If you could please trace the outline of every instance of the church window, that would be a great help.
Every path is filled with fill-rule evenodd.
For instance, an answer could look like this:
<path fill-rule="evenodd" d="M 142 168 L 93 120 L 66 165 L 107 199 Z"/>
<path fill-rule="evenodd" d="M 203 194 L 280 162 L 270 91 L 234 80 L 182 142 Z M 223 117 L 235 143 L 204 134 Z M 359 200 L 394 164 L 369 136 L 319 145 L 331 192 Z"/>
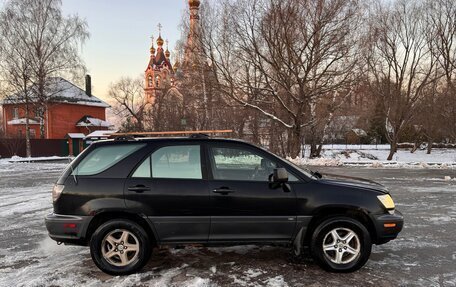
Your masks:
<path fill-rule="evenodd" d="M 157 76 L 155 78 L 155 83 L 156 87 L 159 87 L 160 82 L 160 78 L 161 77 Z"/>
<path fill-rule="evenodd" d="M 19 115 L 19 111 L 17 107 L 14 107 L 13 112 L 13 119 L 18 119 Z"/>
<path fill-rule="evenodd" d="M 148 78 L 148 87 L 152 87 L 153 85 L 153 80 L 151 75 L 149 75 Z"/>

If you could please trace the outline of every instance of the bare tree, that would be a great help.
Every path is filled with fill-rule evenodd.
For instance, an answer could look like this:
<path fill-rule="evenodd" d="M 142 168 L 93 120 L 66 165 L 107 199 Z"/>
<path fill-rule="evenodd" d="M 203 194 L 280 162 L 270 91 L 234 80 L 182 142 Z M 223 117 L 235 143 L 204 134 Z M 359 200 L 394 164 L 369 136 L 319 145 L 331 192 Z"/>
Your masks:
<path fill-rule="evenodd" d="M 41 106 L 39 115 L 43 124 L 50 97 L 56 93 L 55 88 L 49 81 L 51 77 L 65 75 L 80 75 L 84 70 L 84 65 L 79 55 L 81 45 L 89 36 L 87 28 L 87 23 L 76 15 L 68 16 L 62 15 L 61 0 L 8 0 L 4 6 L 1 16 L 2 28 L 8 31 L 17 39 L 21 54 L 28 57 L 31 71 L 29 77 L 33 84 L 34 94 L 37 98 L 37 102 Z M 41 124 L 40 135 L 43 139 L 45 126 Z"/>
<path fill-rule="evenodd" d="M 215 67 L 222 92 L 242 105 L 258 111 L 287 130 L 288 155 L 296 157 L 300 151 L 304 128 L 308 127 L 313 156 L 318 156 L 317 145 L 323 136 L 325 121 L 325 115 L 316 111 L 326 106 L 336 107 L 346 94 L 350 92 L 355 75 L 356 59 L 356 30 L 359 13 L 357 1 L 334 0 L 330 1 L 274 0 L 257 0 L 251 1 L 240 0 L 236 1 L 225 1 L 215 10 L 211 23 L 204 28 L 205 47 Z M 325 113 L 331 114 L 331 110 Z"/>
<path fill-rule="evenodd" d="M 432 46 L 432 52 L 438 61 L 439 67 L 443 74 L 443 80 L 438 90 L 441 95 L 439 103 L 441 104 L 438 114 L 442 116 L 443 120 L 440 124 L 446 126 L 446 136 L 452 136 L 456 141 L 456 125 L 447 124 L 456 122 L 456 107 L 455 103 L 456 99 L 456 2 L 451 0 L 426 0 L 426 4 L 428 31 L 429 40 Z"/>
<path fill-rule="evenodd" d="M 0 47 L 0 77 L 2 84 L 0 88 L 4 103 L 23 104 L 25 108 L 25 129 L 26 151 L 26 156 L 31 158 L 30 129 L 30 111 L 33 104 L 31 100 L 31 87 L 32 82 L 31 77 L 32 71 L 31 60 L 28 54 L 24 53 L 27 48 L 23 46 L 23 42 L 19 39 L 20 35 L 15 33 L 9 29 L 9 21 L 14 21 L 12 16 L 8 13 L 2 12 L 0 15 L 0 41 L 2 44 Z"/>
<path fill-rule="evenodd" d="M 124 77 L 111 85 L 108 92 L 109 97 L 115 102 L 112 108 L 114 113 L 121 118 L 121 126 L 124 131 L 144 131 L 144 121 L 147 102 L 145 99 L 145 94 L 143 88 L 143 79 L 139 77 L 134 79 L 129 77 Z"/>
<path fill-rule="evenodd" d="M 426 26 L 424 6 L 421 1 L 399 0 L 392 3 L 387 3 L 380 1 L 376 2 L 370 18 L 370 39 L 365 42 L 369 44 L 366 48 L 366 56 L 368 67 L 368 73 L 373 90 L 384 110 L 385 116 L 386 136 L 390 145 L 390 152 L 387 159 L 391 160 L 397 148 L 397 144 L 403 131 L 416 115 L 420 102 L 423 98 L 425 89 L 436 80 L 435 73 L 436 59 L 431 52 L 429 43 L 426 37 Z"/>

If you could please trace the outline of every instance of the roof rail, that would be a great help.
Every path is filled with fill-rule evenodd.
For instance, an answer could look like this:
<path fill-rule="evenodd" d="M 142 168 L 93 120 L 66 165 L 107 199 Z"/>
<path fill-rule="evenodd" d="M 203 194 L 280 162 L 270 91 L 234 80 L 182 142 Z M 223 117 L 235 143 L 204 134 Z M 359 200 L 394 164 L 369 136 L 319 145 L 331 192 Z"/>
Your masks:
<path fill-rule="evenodd" d="M 126 135 L 127 136 L 118 136 L 114 137 L 114 140 L 117 141 L 129 141 L 136 140 L 136 138 L 135 137 Z"/>
<path fill-rule="evenodd" d="M 191 134 L 189 137 L 193 139 L 207 138 L 211 137 L 207 134 L 203 133 L 200 133 L 196 134 Z"/>
<path fill-rule="evenodd" d="M 203 130 L 199 131 L 174 131 L 152 132 L 139 132 L 117 133 L 113 133 L 109 136 L 116 138 L 131 138 L 149 136 L 175 135 L 190 135 L 191 138 L 208 138 L 210 134 L 232 133 L 234 131 L 232 130 Z"/>

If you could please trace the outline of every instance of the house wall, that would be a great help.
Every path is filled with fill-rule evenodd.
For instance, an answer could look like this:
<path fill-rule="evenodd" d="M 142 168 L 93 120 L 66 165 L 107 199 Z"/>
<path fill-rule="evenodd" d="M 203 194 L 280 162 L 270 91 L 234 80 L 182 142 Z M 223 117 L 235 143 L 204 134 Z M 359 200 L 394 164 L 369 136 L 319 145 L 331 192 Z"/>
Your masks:
<path fill-rule="evenodd" d="M 25 125 L 8 125 L 8 121 L 14 119 L 13 115 L 13 111 L 16 106 L 18 109 L 18 118 L 25 118 L 25 105 L 13 105 L 9 104 L 2 106 L 3 118 L 3 129 L 6 136 L 11 137 L 25 137 Z M 34 131 L 37 139 L 39 136 L 39 124 L 30 125 L 30 129 L 32 136 Z M 35 117 L 34 111 L 30 111 L 30 119 Z"/>
<path fill-rule="evenodd" d="M 48 108 L 48 122 L 51 123 L 48 128 L 47 134 L 49 139 L 61 139 L 65 137 L 67 133 L 82 133 L 87 134 L 91 132 L 90 130 L 84 127 L 76 127 L 76 123 L 84 116 L 87 115 L 104 120 L 106 119 L 105 111 L 105 107 L 99 107 L 78 105 L 70 104 L 54 104 Z M 106 129 L 101 127 L 97 129 Z"/>
<path fill-rule="evenodd" d="M 80 119 L 86 115 L 89 115 L 95 118 L 106 120 L 106 115 L 104 107 L 87 106 L 71 104 L 62 104 L 52 104 L 48 106 L 47 117 L 46 123 L 50 123 L 45 127 L 45 138 L 50 139 L 64 139 L 67 133 L 82 133 L 87 134 L 99 129 L 103 130 L 108 128 L 99 127 L 87 129 L 86 127 L 77 127 L 76 124 Z M 8 125 L 7 122 L 13 119 L 13 111 L 15 107 L 19 107 L 19 118 L 25 118 L 25 105 L 21 104 L 15 105 L 8 104 L 2 106 L 3 112 L 4 126 L 5 134 L 10 137 L 18 137 L 21 130 L 22 136 L 25 136 L 25 125 Z M 30 125 L 30 129 L 35 131 L 36 138 L 40 138 L 40 124 Z M 31 111 L 30 115 L 31 119 L 35 117 L 34 111 Z"/>

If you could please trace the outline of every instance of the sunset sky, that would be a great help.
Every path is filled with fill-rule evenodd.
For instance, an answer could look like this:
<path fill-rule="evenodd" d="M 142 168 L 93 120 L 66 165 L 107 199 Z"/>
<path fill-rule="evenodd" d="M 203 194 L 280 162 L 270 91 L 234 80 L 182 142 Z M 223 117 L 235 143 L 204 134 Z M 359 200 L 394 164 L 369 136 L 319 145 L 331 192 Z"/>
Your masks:
<path fill-rule="evenodd" d="M 158 36 L 158 23 L 162 24 L 162 37 L 169 40 L 170 49 L 172 53 L 176 42 L 181 36 L 179 25 L 187 4 L 187 0 L 136 0 L 132 1 L 120 0 L 63 0 L 63 8 L 64 14 L 77 14 L 88 22 L 91 37 L 83 47 L 83 57 L 89 73 L 92 77 L 93 91 L 94 95 L 107 100 L 107 93 L 110 83 L 117 80 L 124 75 L 134 77 L 143 74 L 149 59 L 149 50 L 151 42 L 150 35 Z"/>

